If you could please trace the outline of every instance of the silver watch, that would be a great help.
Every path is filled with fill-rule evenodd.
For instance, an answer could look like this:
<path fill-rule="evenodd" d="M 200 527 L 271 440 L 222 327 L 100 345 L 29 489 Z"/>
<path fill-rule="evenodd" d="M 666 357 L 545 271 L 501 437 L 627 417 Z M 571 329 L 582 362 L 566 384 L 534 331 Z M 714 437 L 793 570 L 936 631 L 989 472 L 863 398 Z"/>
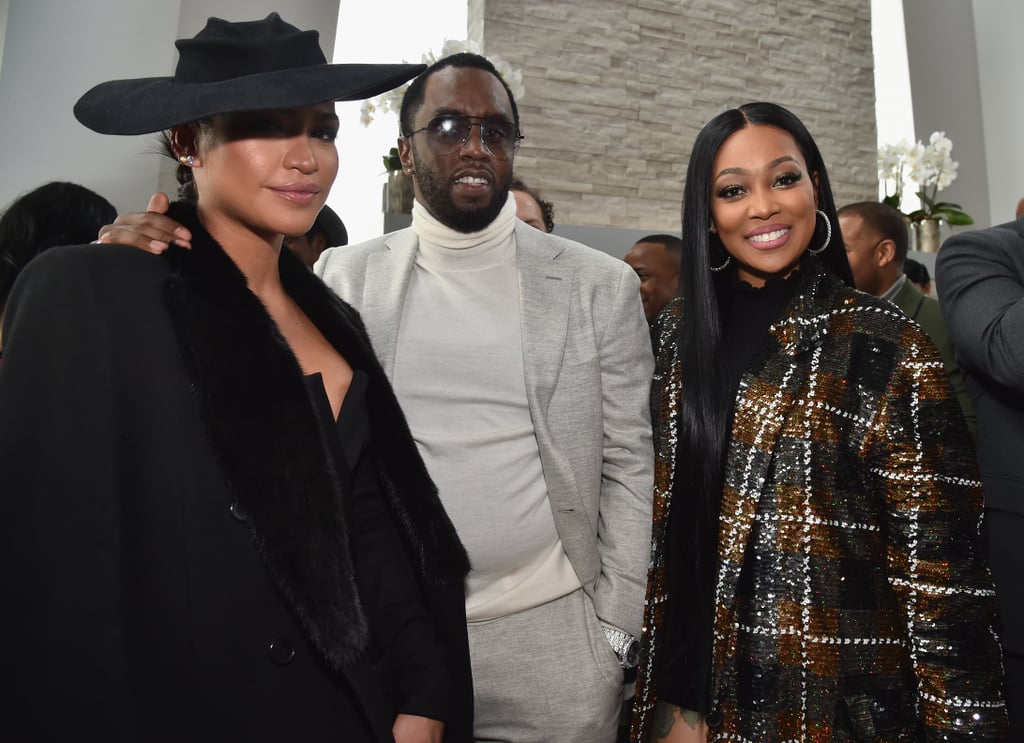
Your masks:
<path fill-rule="evenodd" d="M 628 633 L 613 627 L 601 624 L 608 642 L 624 669 L 630 669 L 636 667 L 639 662 L 639 656 L 640 644 L 638 639 Z"/>

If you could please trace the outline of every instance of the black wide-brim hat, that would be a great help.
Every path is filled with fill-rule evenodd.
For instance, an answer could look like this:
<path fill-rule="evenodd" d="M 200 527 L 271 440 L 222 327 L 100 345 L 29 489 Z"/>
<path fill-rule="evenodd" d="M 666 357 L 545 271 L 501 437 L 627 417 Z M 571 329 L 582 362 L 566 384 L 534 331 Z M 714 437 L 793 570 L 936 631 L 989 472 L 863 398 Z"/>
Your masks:
<path fill-rule="evenodd" d="M 117 80 L 99 84 L 83 95 L 73 108 L 76 119 L 89 128 L 103 134 L 137 135 L 165 130 L 181 124 L 224 113 L 300 107 L 330 101 L 360 100 L 391 90 L 425 70 L 424 64 L 328 64 L 320 47 L 317 31 L 302 31 L 282 20 L 276 12 L 259 21 L 231 22 L 212 17 L 194 38 L 175 41 L 180 54 L 174 76 Z"/>

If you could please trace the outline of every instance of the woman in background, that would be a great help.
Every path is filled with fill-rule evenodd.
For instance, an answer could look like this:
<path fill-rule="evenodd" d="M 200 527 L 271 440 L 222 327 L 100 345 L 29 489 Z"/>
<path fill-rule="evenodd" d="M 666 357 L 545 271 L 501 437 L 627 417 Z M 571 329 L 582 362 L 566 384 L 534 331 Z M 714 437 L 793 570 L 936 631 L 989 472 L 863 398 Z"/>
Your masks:
<path fill-rule="evenodd" d="M 991 579 L 978 551 L 981 491 L 969 436 L 936 351 L 924 333 L 891 304 L 853 290 L 824 162 L 810 134 L 794 115 L 773 103 L 751 103 L 715 116 L 696 137 L 684 194 L 681 299 L 664 331 L 654 394 L 657 428 L 655 549 L 633 730 L 635 741 L 823 741 L 1003 739 L 1006 729 Z"/>
<path fill-rule="evenodd" d="M 19 197 L 8 206 L 0 220 L 0 326 L 7 299 L 18 275 L 28 262 L 47 249 L 59 245 L 71 245 L 91 242 L 100 228 L 114 220 L 118 213 L 109 201 L 89 189 L 74 183 L 54 181 L 43 185 Z M 2 354 L 2 335 L 0 335 L 0 354 Z"/>
<path fill-rule="evenodd" d="M 213 17 L 196 37 L 177 42 L 180 55 L 175 77 L 114 81 L 95 87 L 75 105 L 78 119 L 100 133 L 138 134 L 163 130 L 191 199 L 172 205 L 172 214 L 192 232 L 191 250 L 175 248 L 160 257 L 107 244 L 50 250 L 24 271 L 7 306 L 7 354 L 0 368 L 0 579 L 6 599 L 0 630 L 15 641 L 4 662 L 14 687 L 5 696 L 4 730 L 10 740 L 201 741 L 327 741 L 420 743 L 471 740 L 472 707 L 463 590 L 467 561 L 357 314 L 322 285 L 282 244 L 284 236 L 306 233 L 323 205 L 338 169 L 334 102 L 383 93 L 421 71 L 421 65 L 327 65 L 316 32 L 299 30 L 272 14 L 262 21 L 230 23 Z"/>

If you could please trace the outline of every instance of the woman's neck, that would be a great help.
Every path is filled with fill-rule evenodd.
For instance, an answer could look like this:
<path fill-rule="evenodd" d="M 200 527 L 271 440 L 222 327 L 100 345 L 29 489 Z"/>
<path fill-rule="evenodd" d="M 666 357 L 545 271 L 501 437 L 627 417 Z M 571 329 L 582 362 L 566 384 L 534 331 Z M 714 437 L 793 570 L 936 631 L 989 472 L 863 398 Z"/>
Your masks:
<path fill-rule="evenodd" d="M 243 274 L 251 291 L 260 297 L 281 292 L 282 288 L 278 265 L 283 242 L 283 234 L 262 235 L 251 228 L 234 221 L 215 211 L 205 210 L 200 204 L 197 208 L 198 220 Z"/>

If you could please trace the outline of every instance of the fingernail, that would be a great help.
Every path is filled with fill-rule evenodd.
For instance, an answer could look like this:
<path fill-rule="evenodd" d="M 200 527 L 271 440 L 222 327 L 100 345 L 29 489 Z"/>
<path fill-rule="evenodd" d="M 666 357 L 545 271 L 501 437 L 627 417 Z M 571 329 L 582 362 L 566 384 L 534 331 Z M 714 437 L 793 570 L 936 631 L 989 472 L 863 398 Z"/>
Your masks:
<path fill-rule="evenodd" d="M 160 251 L 165 250 L 168 246 L 169 243 L 157 240 L 152 240 L 149 242 L 149 246 L 151 249 Z"/>
<path fill-rule="evenodd" d="M 187 241 L 191 238 L 191 233 L 186 229 L 182 227 L 175 228 L 174 234 L 183 239 Z"/>

